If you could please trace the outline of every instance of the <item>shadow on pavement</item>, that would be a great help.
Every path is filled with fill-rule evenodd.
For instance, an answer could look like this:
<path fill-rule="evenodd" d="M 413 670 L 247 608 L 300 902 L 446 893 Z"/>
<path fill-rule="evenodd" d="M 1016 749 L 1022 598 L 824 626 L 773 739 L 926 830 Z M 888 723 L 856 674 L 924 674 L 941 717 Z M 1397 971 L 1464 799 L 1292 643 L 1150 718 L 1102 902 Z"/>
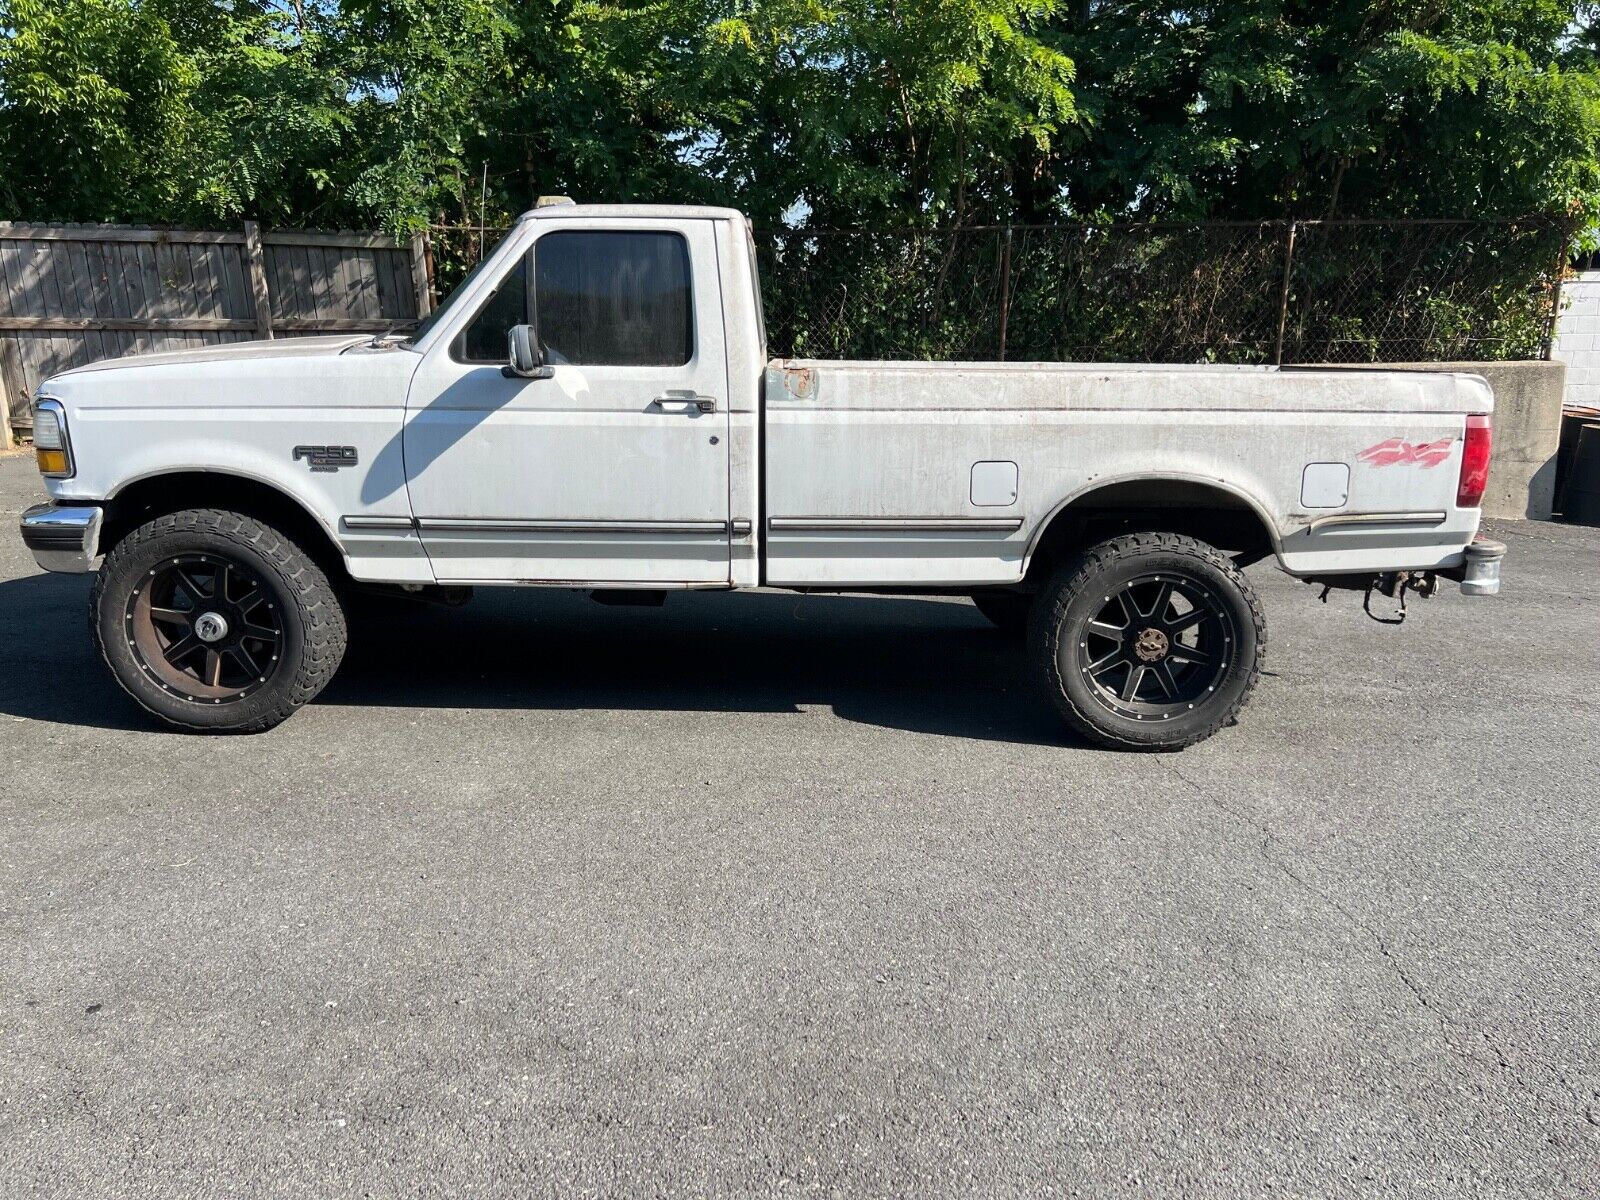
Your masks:
<path fill-rule="evenodd" d="M 354 622 L 346 661 L 319 703 L 427 708 L 793 713 L 805 706 L 827 706 L 843 719 L 885 728 L 1027 744 L 1079 745 L 1030 682 L 1021 646 L 993 630 L 969 603 L 910 598 L 790 595 L 778 593 L 687 593 L 670 596 L 662 608 L 607 608 L 579 594 L 528 589 L 481 589 L 469 607 L 368 616 Z M 0 582 L 0 714 L 120 730 L 153 726 L 113 684 L 94 652 L 85 626 L 89 577 L 42 574 Z"/>
<path fill-rule="evenodd" d="M 91 576 L 41 573 L 31 576 L 0 581 L 0 718 L 20 717 L 72 725 L 117 729 L 150 729 L 150 720 L 124 695 L 105 670 L 93 648 L 87 622 L 87 605 Z"/>

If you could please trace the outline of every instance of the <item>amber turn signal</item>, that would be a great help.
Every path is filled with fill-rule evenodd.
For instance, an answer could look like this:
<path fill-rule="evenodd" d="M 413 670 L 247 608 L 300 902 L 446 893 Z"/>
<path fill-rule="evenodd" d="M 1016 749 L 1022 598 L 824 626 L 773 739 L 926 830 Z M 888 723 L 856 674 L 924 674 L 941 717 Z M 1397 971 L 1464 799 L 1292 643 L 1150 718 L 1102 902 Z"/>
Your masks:
<path fill-rule="evenodd" d="M 36 450 L 36 459 L 39 471 L 44 474 L 51 475 L 65 475 L 68 470 L 68 459 L 65 451 L 61 449 L 45 449 L 41 448 Z"/>

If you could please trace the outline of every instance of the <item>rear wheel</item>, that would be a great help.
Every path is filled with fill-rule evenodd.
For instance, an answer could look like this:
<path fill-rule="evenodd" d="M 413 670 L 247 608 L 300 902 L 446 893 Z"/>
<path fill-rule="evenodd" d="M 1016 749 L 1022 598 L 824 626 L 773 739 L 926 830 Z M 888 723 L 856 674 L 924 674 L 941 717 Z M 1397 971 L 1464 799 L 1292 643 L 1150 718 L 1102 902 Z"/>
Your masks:
<path fill-rule="evenodd" d="M 217 510 L 189 510 L 160 517 L 133 531 L 108 553 L 91 591 L 91 629 L 102 655 L 116 680 L 143 708 L 185 730 L 255 732 L 277 725 L 323 689 L 342 659 L 347 639 L 345 616 L 326 574 L 289 538 L 249 516 Z"/>
<path fill-rule="evenodd" d="M 1030 653 L 1059 712 L 1073 728 L 1096 742 L 1120 748 L 1174 750 L 1199 742 L 1235 718 L 1258 679 L 1265 651 L 1265 620 L 1258 601 L 1244 577 L 1219 550 L 1189 537 L 1162 532 L 1118 537 L 1087 550 L 1059 570 L 1041 593 L 1030 627 Z"/>

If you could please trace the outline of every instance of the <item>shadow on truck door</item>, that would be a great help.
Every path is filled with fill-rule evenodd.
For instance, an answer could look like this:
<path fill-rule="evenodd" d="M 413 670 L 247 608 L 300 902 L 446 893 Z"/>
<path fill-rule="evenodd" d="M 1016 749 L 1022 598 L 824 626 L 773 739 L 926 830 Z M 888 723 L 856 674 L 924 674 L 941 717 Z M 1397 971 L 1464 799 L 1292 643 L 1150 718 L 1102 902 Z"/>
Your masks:
<path fill-rule="evenodd" d="M 432 709 L 585 710 L 798 714 L 819 707 L 864 725 L 999 742 L 1078 746 L 1030 681 L 1020 646 L 1001 635 L 965 600 L 752 593 L 676 593 L 659 609 L 605 607 L 578 593 L 529 589 L 480 589 L 472 604 L 459 610 L 420 609 L 397 616 L 355 620 L 346 662 L 315 705 Z M 94 654 L 84 623 L 90 577 L 40 574 L 0 582 L 0 715 L 130 731 L 160 728 L 120 692 Z M 708 723 L 708 737 L 724 736 Z"/>

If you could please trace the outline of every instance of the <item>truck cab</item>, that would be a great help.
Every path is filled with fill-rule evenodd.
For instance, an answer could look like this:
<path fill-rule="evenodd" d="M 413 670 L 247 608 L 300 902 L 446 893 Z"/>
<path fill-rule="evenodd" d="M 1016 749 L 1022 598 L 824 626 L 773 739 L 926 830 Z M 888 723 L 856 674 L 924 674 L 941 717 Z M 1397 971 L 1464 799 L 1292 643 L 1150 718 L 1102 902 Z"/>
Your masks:
<path fill-rule="evenodd" d="M 758 583 L 756 544 L 759 389 L 764 352 L 754 296 L 753 248 L 743 218 L 733 210 L 549 205 L 525 220 L 407 346 L 421 359 L 411 381 L 402 442 L 415 532 L 439 582 L 464 583 L 518 580 L 620 587 L 725 587 Z M 520 365 L 508 363 L 508 336 L 520 326 L 535 331 L 533 356 Z"/>

